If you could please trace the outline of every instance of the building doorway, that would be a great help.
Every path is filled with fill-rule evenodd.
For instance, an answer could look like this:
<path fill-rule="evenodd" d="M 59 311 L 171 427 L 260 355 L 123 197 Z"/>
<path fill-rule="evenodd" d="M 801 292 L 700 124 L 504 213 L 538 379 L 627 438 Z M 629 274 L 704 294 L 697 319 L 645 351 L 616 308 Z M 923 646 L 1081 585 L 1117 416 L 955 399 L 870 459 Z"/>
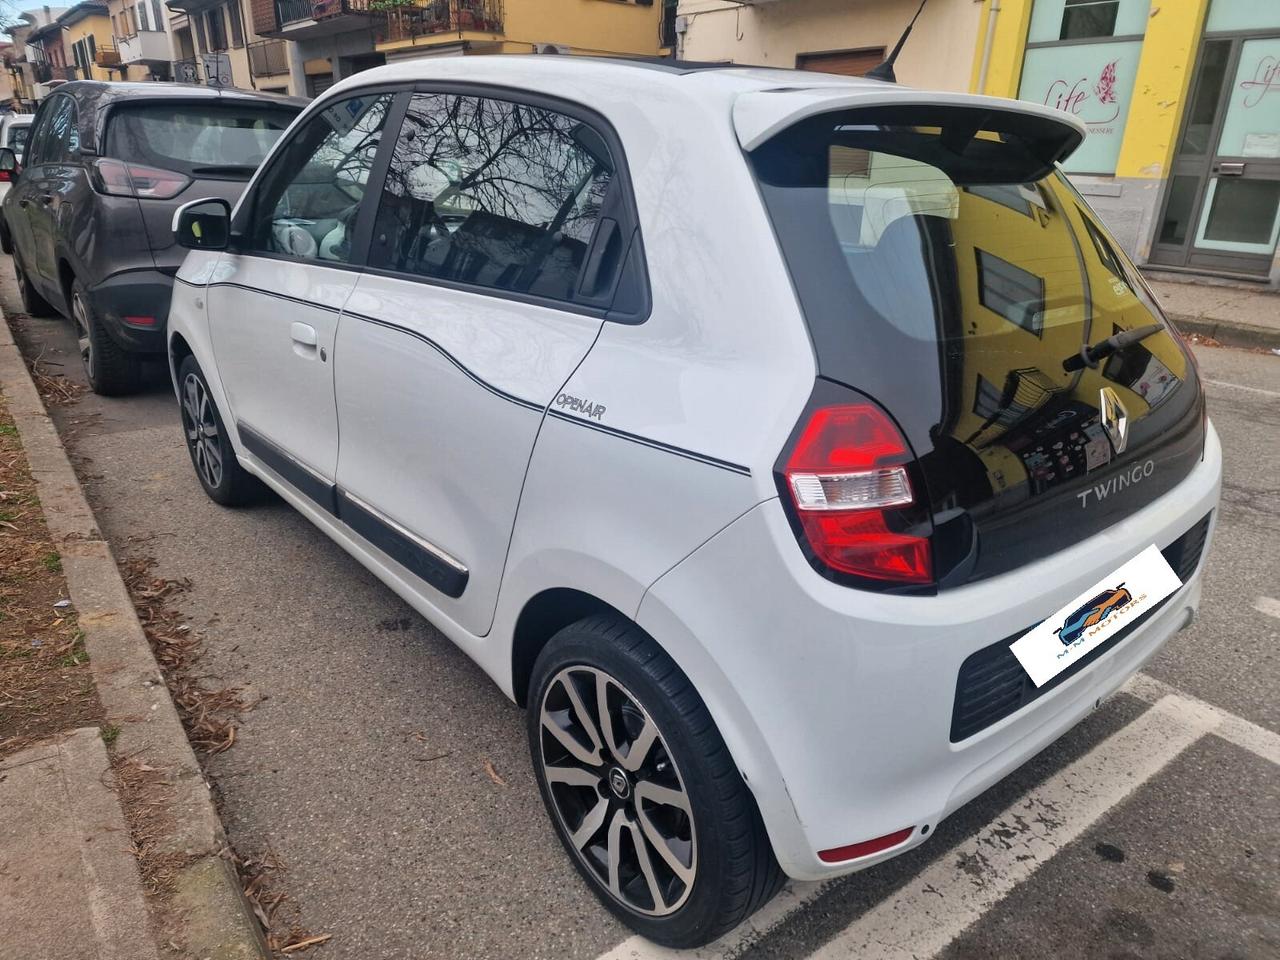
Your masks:
<path fill-rule="evenodd" d="M 1151 251 L 1150 263 L 1263 278 L 1270 274 L 1280 231 L 1280 24 L 1270 28 L 1206 34 L 1202 43 L 1186 112 Z"/>

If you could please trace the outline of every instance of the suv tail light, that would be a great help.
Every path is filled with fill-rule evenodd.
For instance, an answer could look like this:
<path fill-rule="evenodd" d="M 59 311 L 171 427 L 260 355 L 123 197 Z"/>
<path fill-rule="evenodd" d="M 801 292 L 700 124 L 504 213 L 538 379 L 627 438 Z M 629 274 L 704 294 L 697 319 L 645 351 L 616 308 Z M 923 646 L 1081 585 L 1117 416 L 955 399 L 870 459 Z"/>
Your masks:
<path fill-rule="evenodd" d="M 180 173 L 159 168 L 107 158 L 98 158 L 92 165 L 92 178 L 95 188 L 101 193 L 118 196 L 131 196 L 148 199 L 170 199 L 182 192 L 191 182 L 190 178 Z"/>
<path fill-rule="evenodd" d="M 829 571 L 888 584 L 929 584 L 934 581 L 930 538 L 909 531 L 908 510 L 916 503 L 907 466 L 914 459 L 904 437 L 888 415 L 870 400 L 813 407 L 781 469 L 799 530 L 816 560 Z"/>

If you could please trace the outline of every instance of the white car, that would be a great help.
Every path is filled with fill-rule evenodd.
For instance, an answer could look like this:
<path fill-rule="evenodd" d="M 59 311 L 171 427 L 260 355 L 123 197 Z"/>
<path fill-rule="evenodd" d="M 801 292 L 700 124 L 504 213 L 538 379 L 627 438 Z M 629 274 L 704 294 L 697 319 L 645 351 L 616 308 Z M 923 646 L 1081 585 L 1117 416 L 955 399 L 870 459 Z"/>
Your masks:
<path fill-rule="evenodd" d="M 1193 360 L 1132 265 L 1056 166 L 1084 136 L 1074 118 L 1034 105 L 795 72 L 567 58 L 491 57 L 407 62 L 361 73 L 328 90 L 285 133 L 232 212 L 222 200 L 188 203 L 174 218 L 177 241 L 191 248 L 175 287 L 168 329 L 173 375 L 196 476 L 218 503 L 245 503 L 259 481 L 274 489 L 473 657 L 527 713 L 533 765 L 554 828 L 586 882 L 626 924 L 664 945 L 700 945 L 743 921 L 790 877 L 818 880 L 864 868 L 924 843 L 942 819 L 1066 732 L 1194 618 L 1219 493 L 1221 457 Z M 1134 601 L 1066 645 L 1052 629 L 1089 597 L 1123 580 Z"/>
<path fill-rule="evenodd" d="M 8 113 L 0 117 L 0 147 L 9 147 L 19 159 L 23 156 L 28 136 L 35 115 Z M 11 171 L 0 171 L 0 200 L 7 194 L 11 186 Z"/>

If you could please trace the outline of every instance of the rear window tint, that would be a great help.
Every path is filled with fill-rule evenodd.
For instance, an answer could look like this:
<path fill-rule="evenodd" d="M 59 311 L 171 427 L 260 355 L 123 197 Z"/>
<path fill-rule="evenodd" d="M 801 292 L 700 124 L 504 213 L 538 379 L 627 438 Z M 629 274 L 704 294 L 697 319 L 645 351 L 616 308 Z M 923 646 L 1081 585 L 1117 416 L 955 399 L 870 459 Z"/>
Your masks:
<path fill-rule="evenodd" d="M 106 155 L 123 160 L 152 165 L 194 176 L 218 179 L 248 179 L 295 116 L 295 112 L 275 106 L 197 104 L 189 103 L 131 104 L 118 107 L 113 111 L 107 131 Z"/>

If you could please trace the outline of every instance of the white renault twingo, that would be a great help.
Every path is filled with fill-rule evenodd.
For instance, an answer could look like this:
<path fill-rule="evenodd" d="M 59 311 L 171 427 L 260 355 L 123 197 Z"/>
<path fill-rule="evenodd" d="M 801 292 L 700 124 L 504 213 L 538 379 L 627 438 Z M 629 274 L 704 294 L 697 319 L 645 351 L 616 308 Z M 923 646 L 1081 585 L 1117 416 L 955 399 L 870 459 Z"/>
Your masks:
<path fill-rule="evenodd" d="M 532 760 L 551 821 L 587 884 L 632 928 L 667 945 L 698 945 L 737 925 L 791 877 L 820 879 L 875 864 L 923 842 L 941 819 L 1061 735 L 1193 618 L 1219 494 L 1221 458 L 1193 361 L 1133 266 L 1056 166 L 1083 138 L 1074 119 L 1037 106 L 793 72 L 549 58 L 490 57 L 410 62 L 358 74 L 327 92 L 285 134 L 232 213 L 222 201 L 192 202 L 174 218 L 178 241 L 192 249 L 178 277 L 169 324 L 172 369 L 196 476 L 218 503 L 243 503 L 261 481 L 290 502 L 471 655 L 528 713 Z M 1087 598 L 1110 591 L 1105 618 L 1072 620 Z"/>

